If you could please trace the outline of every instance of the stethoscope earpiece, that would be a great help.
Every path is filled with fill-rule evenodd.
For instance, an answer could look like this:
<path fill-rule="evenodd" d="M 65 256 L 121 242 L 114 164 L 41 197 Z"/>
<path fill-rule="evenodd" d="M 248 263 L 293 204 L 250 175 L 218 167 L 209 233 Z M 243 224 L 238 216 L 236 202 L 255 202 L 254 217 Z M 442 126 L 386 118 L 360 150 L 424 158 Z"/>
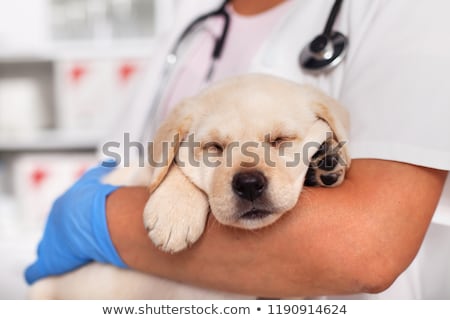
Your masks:
<path fill-rule="evenodd" d="M 339 32 L 334 32 L 329 36 L 322 34 L 318 36 L 306 46 L 304 48 L 301 52 L 299 58 L 299 63 L 302 68 L 312 71 L 323 71 L 327 69 L 331 69 L 338 65 L 344 58 L 347 52 L 348 44 L 348 38 Z"/>

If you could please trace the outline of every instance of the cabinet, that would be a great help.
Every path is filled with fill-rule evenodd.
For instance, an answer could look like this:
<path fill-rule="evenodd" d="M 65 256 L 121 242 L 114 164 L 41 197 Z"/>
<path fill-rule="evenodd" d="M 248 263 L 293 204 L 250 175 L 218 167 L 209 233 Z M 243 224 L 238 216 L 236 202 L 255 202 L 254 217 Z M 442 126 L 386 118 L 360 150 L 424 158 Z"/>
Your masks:
<path fill-rule="evenodd" d="M 53 199 L 62 192 L 90 166 L 96 162 L 96 147 L 139 87 L 139 80 L 145 68 L 151 60 L 155 36 L 168 29 L 172 22 L 176 0 L 0 0 L 0 255 L 12 257 L 10 250 L 16 253 L 12 259 L 4 262 L 0 268 L 0 287 L 9 288 L 7 293 L 0 291 L 0 298 L 23 298 L 24 283 L 17 266 L 24 266 L 32 260 L 38 237 Z"/>

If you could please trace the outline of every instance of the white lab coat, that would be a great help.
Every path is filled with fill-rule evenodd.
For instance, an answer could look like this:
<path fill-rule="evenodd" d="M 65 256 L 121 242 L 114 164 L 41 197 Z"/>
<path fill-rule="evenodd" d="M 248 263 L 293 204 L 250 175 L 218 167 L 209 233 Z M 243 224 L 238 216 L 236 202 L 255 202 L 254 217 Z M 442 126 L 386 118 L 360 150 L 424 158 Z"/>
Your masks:
<path fill-rule="evenodd" d="M 318 86 L 339 100 L 350 111 L 352 127 L 350 137 L 351 154 L 353 158 L 372 158 L 398 161 L 450 171 L 450 95 L 448 79 L 450 72 L 450 42 L 446 41 L 450 27 L 450 21 L 447 16 L 450 11 L 450 2 L 443 0 L 346 0 L 334 28 L 349 36 L 350 46 L 347 58 L 339 67 L 328 74 L 312 75 L 304 73 L 298 66 L 298 55 L 302 48 L 323 29 L 334 0 L 297 0 L 288 16 L 277 25 L 249 67 L 249 71 L 270 73 L 299 82 L 306 82 Z M 418 255 L 405 273 L 385 292 L 375 295 L 357 295 L 350 298 L 445 299 L 450 299 L 450 182 L 449 178 L 429 230 Z M 154 93 L 151 89 L 157 83 L 163 59 L 180 31 L 192 18 L 217 6 L 221 0 L 208 1 L 184 3 L 179 22 L 166 47 L 162 47 L 154 58 L 155 63 L 144 82 L 142 91 L 128 110 L 123 130 L 131 133 L 131 139 L 139 140 L 146 124 L 145 116 Z"/>

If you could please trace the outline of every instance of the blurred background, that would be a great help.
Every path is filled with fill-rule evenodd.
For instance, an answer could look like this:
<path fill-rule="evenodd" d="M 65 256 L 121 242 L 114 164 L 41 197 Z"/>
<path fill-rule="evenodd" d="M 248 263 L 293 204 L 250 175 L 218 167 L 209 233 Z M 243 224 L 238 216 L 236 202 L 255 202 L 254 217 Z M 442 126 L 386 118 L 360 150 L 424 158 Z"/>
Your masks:
<path fill-rule="evenodd" d="M 61 193 L 89 167 L 96 162 L 96 147 L 122 112 L 126 111 L 127 102 L 139 87 L 140 79 L 144 69 L 151 61 L 155 37 L 165 31 L 171 25 L 177 0 L 0 0 L 0 260 L 0 299 L 26 299 L 26 285 L 23 279 L 24 268 L 34 259 L 36 247 L 48 212 L 55 197 Z"/>

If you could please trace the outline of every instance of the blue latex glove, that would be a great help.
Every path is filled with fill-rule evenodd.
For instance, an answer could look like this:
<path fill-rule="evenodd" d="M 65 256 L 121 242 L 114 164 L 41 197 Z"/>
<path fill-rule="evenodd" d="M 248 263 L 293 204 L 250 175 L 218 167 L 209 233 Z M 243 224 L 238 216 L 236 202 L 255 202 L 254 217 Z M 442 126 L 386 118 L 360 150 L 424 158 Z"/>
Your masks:
<path fill-rule="evenodd" d="M 61 274 L 75 269 L 92 261 L 107 263 L 122 267 L 126 267 L 113 246 L 107 225 L 105 208 L 107 196 L 119 187 L 100 183 L 101 178 L 108 173 L 115 167 L 115 163 L 109 162 L 104 163 L 88 171 L 67 191 L 55 201 L 49 215 L 43 237 L 38 247 L 38 260 L 26 269 L 25 274 L 26 281 L 30 284 L 43 277 Z"/>

